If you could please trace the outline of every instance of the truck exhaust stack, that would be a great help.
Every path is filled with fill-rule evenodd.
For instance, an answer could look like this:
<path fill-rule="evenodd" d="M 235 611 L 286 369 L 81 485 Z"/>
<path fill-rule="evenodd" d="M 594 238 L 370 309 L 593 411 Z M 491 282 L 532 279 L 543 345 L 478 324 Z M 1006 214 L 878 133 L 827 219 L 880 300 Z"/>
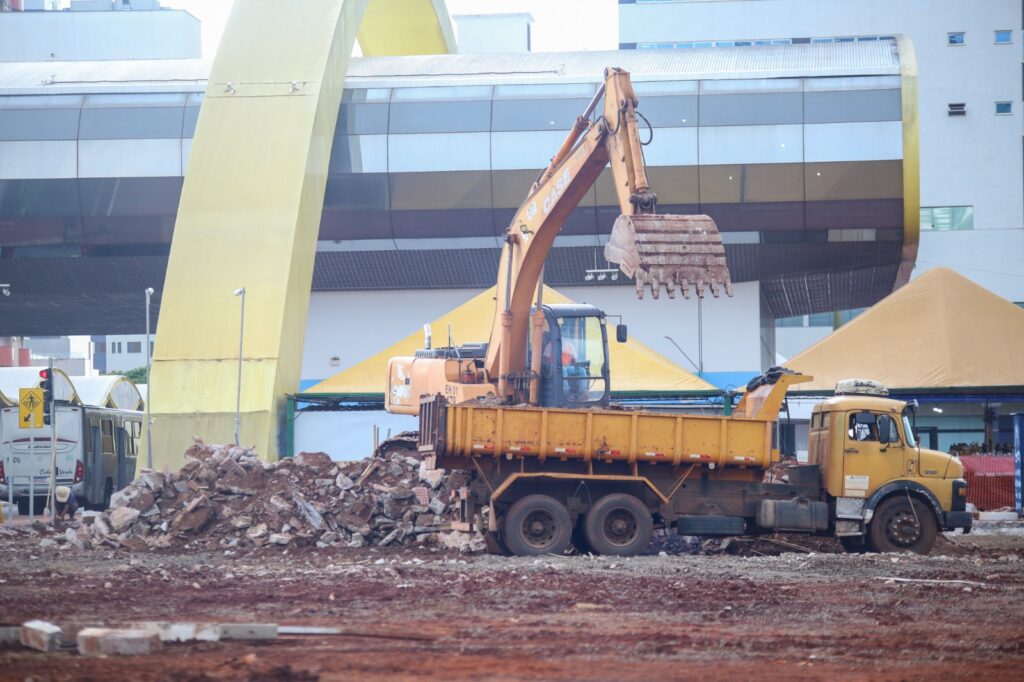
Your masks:
<path fill-rule="evenodd" d="M 717 299 L 722 289 L 729 297 L 733 294 L 731 281 L 721 237 L 714 221 L 707 215 L 622 214 L 616 221 L 604 253 L 606 260 L 617 264 L 626 276 L 635 278 L 638 298 L 643 299 L 645 286 L 649 286 L 654 299 L 659 298 L 660 286 L 664 286 L 670 298 L 675 298 L 675 289 L 678 284 L 684 297 L 688 299 L 690 285 L 694 287 L 698 297 L 703 297 L 706 286 Z"/>

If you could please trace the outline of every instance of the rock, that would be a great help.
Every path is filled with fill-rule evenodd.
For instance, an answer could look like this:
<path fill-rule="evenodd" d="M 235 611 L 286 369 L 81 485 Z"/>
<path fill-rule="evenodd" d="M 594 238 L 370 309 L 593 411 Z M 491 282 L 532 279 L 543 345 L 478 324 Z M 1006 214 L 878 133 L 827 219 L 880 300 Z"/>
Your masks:
<path fill-rule="evenodd" d="M 111 509 L 128 506 L 134 498 L 138 495 L 140 491 L 130 485 L 122 490 L 112 493 L 110 500 L 110 507 Z"/>
<path fill-rule="evenodd" d="M 419 472 L 419 480 L 430 485 L 431 488 L 436 490 L 440 485 L 444 477 L 445 473 L 443 469 L 428 469 L 426 466 L 426 462 L 421 462 Z"/>
<path fill-rule="evenodd" d="M 471 533 L 459 531 L 454 531 L 442 535 L 441 541 L 443 546 L 451 549 L 455 549 L 463 553 L 474 553 L 486 551 L 486 542 L 480 533 Z"/>
<path fill-rule="evenodd" d="M 162 490 L 167 479 L 163 473 L 153 471 L 149 471 L 144 469 L 139 478 L 138 483 L 146 487 L 152 491 L 158 491 Z"/>
<path fill-rule="evenodd" d="M 232 518 L 230 522 L 232 528 L 239 529 L 245 529 L 251 527 L 253 520 L 251 516 L 239 515 Z"/>
<path fill-rule="evenodd" d="M 441 499 L 436 497 L 431 500 L 428 506 L 430 510 L 434 513 L 439 515 L 443 513 L 446 507 L 443 501 L 439 500 Z"/>
<path fill-rule="evenodd" d="M 293 499 L 300 513 L 309 525 L 316 530 L 321 530 L 323 526 L 323 520 L 319 512 L 309 503 L 303 499 L 301 495 L 294 493 Z"/>
<path fill-rule="evenodd" d="M 336 478 L 334 482 L 336 486 L 342 490 L 348 490 L 355 486 L 355 482 L 353 480 L 343 473 L 339 473 Z"/>
<path fill-rule="evenodd" d="M 315 468 L 321 468 L 333 466 L 334 463 L 330 456 L 322 452 L 308 453 L 310 452 L 300 452 L 293 458 L 295 465 L 304 466 Z"/>
<path fill-rule="evenodd" d="M 214 511 L 208 498 L 204 495 L 200 495 L 194 499 L 185 508 L 174 520 L 171 525 L 172 530 L 183 532 L 197 532 L 203 529 L 209 522 L 214 515 Z"/>
<path fill-rule="evenodd" d="M 360 517 L 350 513 L 341 513 L 336 516 L 338 523 L 347 530 L 352 533 L 357 533 L 363 536 L 369 535 L 371 530 L 368 522 Z"/>
<path fill-rule="evenodd" d="M 261 523 L 248 529 L 246 536 L 252 540 L 262 538 L 267 535 L 267 526 L 265 523 Z"/>
<path fill-rule="evenodd" d="M 139 517 L 141 513 L 140 511 L 131 507 L 123 506 L 119 506 L 111 510 L 109 517 L 110 519 L 110 526 L 114 532 L 120 533 L 128 529 Z"/>
<path fill-rule="evenodd" d="M 353 533 L 349 542 L 348 546 L 352 548 L 360 548 L 365 546 L 365 540 L 363 535 L 359 533 Z"/>
<path fill-rule="evenodd" d="M 334 479 L 330 478 L 316 478 L 313 483 L 319 488 L 326 488 L 330 487 L 334 485 Z"/>
<path fill-rule="evenodd" d="M 22 624 L 20 634 L 20 641 L 23 646 L 45 652 L 55 651 L 61 645 L 62 633 L 61 628 L 51 623 L 40 620 L 32 620 Z"/>
<path fill-rule="evenodd" d="M 243 495 L 255 495 L 263 488 L 264 476 L 262 469 L 255 469 L 248 471 L 239 466 L 235 466 L 228 470 L 224 476 L 217 480 L 215 486 L 218 491 Z"/>
<path fill-rule="evenodd" d="M 43 549 L 47 549 L 56 548 L 58 544 L 56 540 L 49 538 L 45 538 L 39 541 L 39 547 Z"/>
<path fill-rule="evenodd" d="M 85 656 L 139 655 L 152 653 L 161 649 L 161 641 L 158 633 L 141 630 L 94 628 L 86 628 L 79 632 L 77 640 L 79 654 Z"/>
<path fill-rule="evenodd" d="M 274 495 L 269 498 L 269 503 L 271 507 L 279 512 L 290 512 L 292 508 L 292 505 L 278 495 Z"/>
<path fill-rule="evenodd" d="M 392 531 L 381 540 L 380 546 L 386 546 L 390 544 L 397 539 L 400 540 L 403 533 L 403 531 L 401 528 L 397 528 Z"/>
<path fill-rule="evenodd" d="M 269 535 L 268 541 L 272 544 L 282 545 L 286 545 L 290 543 L 292 539 L 289 535 L 282 533 L 274 533 Z"/>
<path fill-rule="evenodd" d="M 95 516 L 92 526 L 94 532 L 93 535 L 101 537 L 106 536 L 111 534 L 111 529 L 106 519 L 102 516 Z"/>
<path fill-rule="evenodd" d="M 153 493 L 149 491 L 141 491 L 129 501 L 128 506 L 141 512 L 154 506 L 156 499 Z"/>
<path fill-rule="evenodd" d="M 327 531 L 320 536 L 319 541 L 327 545 L 331 544 L 337 540 L 337 533 L 331 531 Z"/>

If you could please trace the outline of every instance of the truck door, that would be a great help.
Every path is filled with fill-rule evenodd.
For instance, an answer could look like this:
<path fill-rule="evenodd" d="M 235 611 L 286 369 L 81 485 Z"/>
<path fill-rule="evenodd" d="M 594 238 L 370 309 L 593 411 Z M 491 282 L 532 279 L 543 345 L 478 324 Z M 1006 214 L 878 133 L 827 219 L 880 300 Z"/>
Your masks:
<path fill-rule="evenodd" d="M 843 497 L 865 497 L 872 491 L 888 481 L 902 477 L 905 471 L 906 449 L 900 440 L 895 421 L 891 415 L 865 411 L 849 411 L 846 420 L 847 429 L 844 440 L 844 462 Z M 880 435 L 888 441 L 880 440 Z"/>

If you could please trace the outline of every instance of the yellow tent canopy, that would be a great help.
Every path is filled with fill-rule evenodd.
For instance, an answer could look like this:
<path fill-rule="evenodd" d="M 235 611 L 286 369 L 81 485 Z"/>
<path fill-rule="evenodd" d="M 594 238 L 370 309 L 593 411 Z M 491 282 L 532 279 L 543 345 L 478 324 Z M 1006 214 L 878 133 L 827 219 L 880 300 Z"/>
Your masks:
<path fill-rule="evenodd" d="M 615 393 L 656 393 L 717 392 L 716 387 L 690 373 L 636 340 L 630 340 L 623 344 L 613 342 L 609 344 L 612 384 Z M 410 356 L 423 346 L 423 335 L 417 331 L 377 354 L 337 374 L 308 389 L 304 394 L 357 395 L 383 395 L 388 359 L 398 356 Z M 488 338 L 495 309 L 495 288 L 492 287 L 430 323 L 432 328 L 441 334 L 450 327 L 460 341 L 484 341 Z M 553 289 L 545 286 L 544 301 L 554 303 L 573 303 L 570 299 Z"/>
<path fill-rule="evenodd" d="M 789 368 L 815 377 L 814 382 L 799 385 L 799 390 L 833 390 L 839 380 L 854 378 L 875 380 L 895 389 L 984 388 L 1024 386 L 1024 310 L 949 269 L 935 268 L 913 280 L 825 338 L 785 363 Z"/>

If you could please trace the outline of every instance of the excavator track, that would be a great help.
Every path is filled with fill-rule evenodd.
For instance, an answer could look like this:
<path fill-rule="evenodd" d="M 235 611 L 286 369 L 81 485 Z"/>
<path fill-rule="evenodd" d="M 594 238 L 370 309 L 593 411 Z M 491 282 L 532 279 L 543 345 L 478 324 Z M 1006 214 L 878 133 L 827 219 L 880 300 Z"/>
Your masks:
<path fill-rule="evenodd" d="M 702 298 L 707 287 L 716 298 L 723 290 L 728 297 L 733 295 L 731 280 L 721 236 L 714 221 L 708 215 L 695 215 L 623 214 L 615 221 L 610 239 L 604 248 L 606 261 L 618 264 L 624 274 L 635 279 L 638 297 L 642 300 L 646 286 L 650 288 L 652 297 L 658 299 L 662 285 L 670 298 L 675 298 L 677 285 L 685 298 L 689 298 L 691 285 Z"/>

